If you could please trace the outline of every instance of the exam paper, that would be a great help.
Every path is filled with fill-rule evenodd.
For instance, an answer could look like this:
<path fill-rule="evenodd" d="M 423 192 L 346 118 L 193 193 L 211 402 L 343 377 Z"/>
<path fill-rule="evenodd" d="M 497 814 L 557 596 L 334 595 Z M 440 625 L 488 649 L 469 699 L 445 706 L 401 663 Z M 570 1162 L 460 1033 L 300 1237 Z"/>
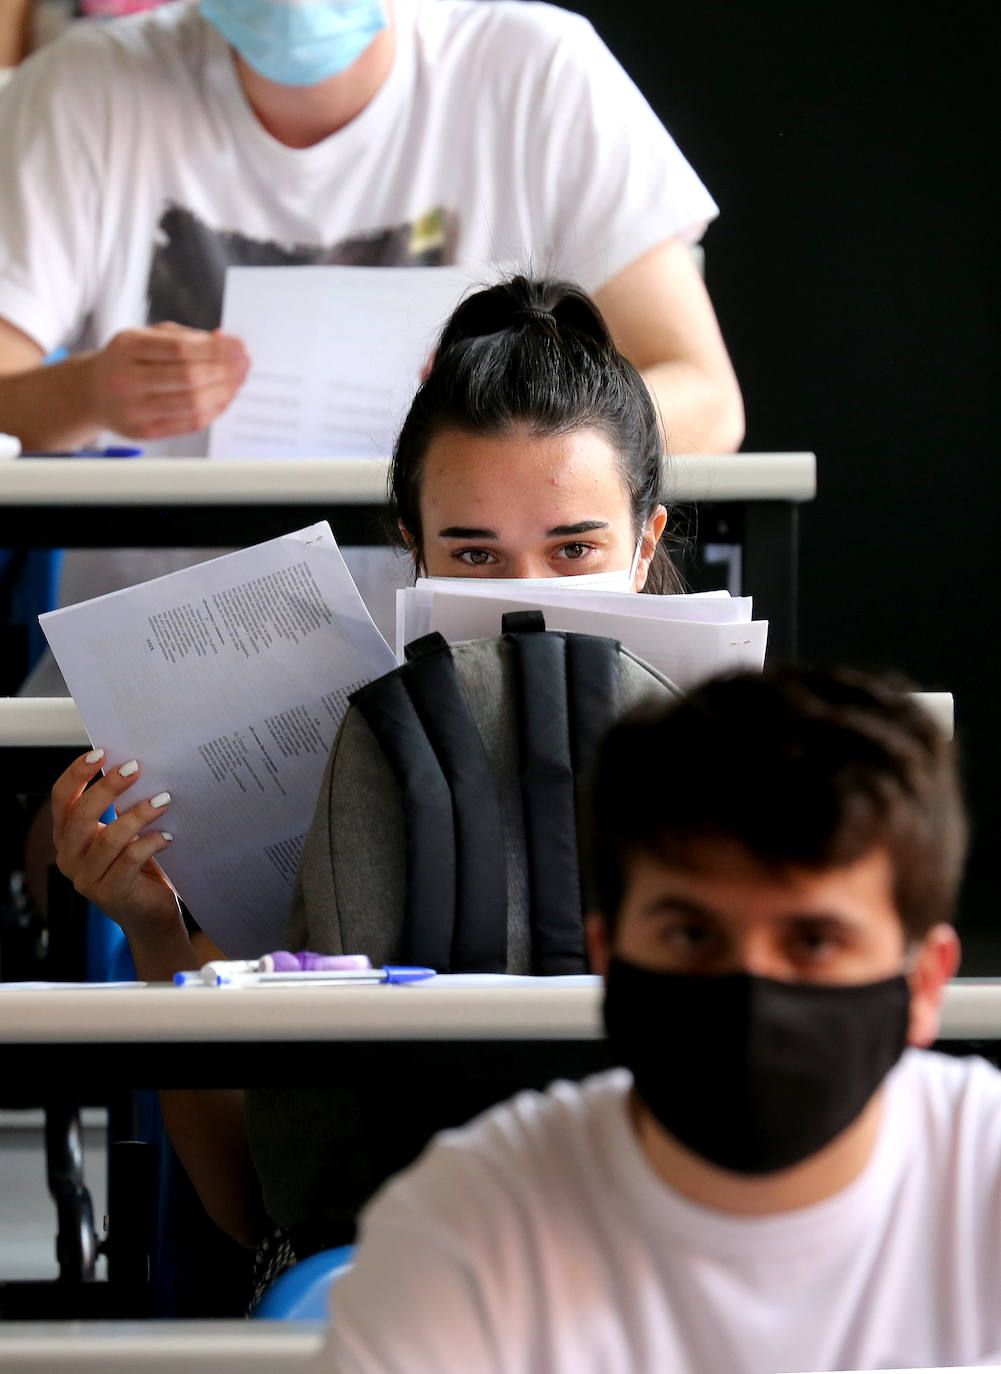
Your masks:
<path fill-rule="evenodd" d="M 542 606 L 548 629 L 608 636 L 618 641 L 661 672 L 683 691 L 719 673 L 762 669 L 767 636 L 767 621 L 739 620 L 724 624 L 670 619 L 644 613 L 644 602 L 656 599 L 638 595 L 624 597 L 619 610 L 598 609 L 579 604 L 577 598 L 589 595 L 570 592 L 546 594 L 553 599 Z M 531 599 L 497 598 L 474 594 L 432 592 L 428 630 L 440 632 L 449 643 L 500 634 L 503 614 L 540 607 L 534 588 Z"/>
<path fill-rule="evenodd" d="M 355 688 L 395 667 L 395 658 L 367 614 L 326 521 L 293 534 L 39 617 L 93 744 L 106 749 L 108 769 L 136 757 L 143 763 L 140 778 L 120 799 L 123 808 L 166 789 L 172 804 L 152 828 L 169 830 L 175 841 L 157 860 L 201 926 L 231 958 L 252 957 L 279 946 L 291 898 L 293 878 L 332 742 Z"/>
<path fill-rule="evenodd" d="M 595 589 L 559 588 L 550 591 L 536 586 L 532 591 L 532 605 L 544 610 L 548 606 L 570 603 L 577 610 L 602 610 L 657 619 L 695 620 L 716 623 L 751 622 L 752 597 L 731 598 L 727 591 L 642 596 L 641 600 L 633 601 L 633 593 Z M 518 592 L 510 583 L 488 578 L 419 578 L 414 586 L 396 590 L 395 648 L 398 661 L 404 662 L 405 645 L 430 632 L 432 608 L 436 594 L 509 599 Z M 484 624 L 495 623 L 489 615 Z"/>
<path fill-rule="evenodd" d="M 250 374 L 232 403 L 212 427 L 209 445 L 210 458 L 297 457 L 387 457 L 445 321 L 474 279 L 468 269 L 423 267 L 271 266 L 227 268 L 221 328 L 243 339 L 251 360 Z"/>

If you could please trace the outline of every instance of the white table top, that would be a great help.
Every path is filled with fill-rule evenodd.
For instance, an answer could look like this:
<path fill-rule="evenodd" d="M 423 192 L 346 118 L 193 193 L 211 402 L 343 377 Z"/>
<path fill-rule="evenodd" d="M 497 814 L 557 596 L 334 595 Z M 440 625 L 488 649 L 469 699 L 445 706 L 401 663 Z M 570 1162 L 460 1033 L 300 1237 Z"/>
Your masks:
<path fill-rule="evenodd" d="M 75 704 L 71 698 L 22 698 L 0 697 L 0 749 L 7 747 L 62 747 L 88 749 L 90 742 Z M 953 735 L 954 699 L 950 692 L 921 692 L 914 695 L 938 723 L 948 738 Z"/>
<path fill-rule="evenodd" d="M 63 1369 L 78 1374 L 134 1374 L 245 1374 L 307 1369 L 314 1360 L 323 1338 L 323 1324 L 240 1320 L 114 1322 L 0 1322 L 0 1370 L 5 1374 L 51 1374 Z"/>
<path fill-rule="evenodd" d="M 0 1371 L 7 1374 L 56 1374 L 63 1368 L 77 1374 L 103 1374 L 116 1371 L 140 1374 L 223 1374 L 305 1368 L 316 1355 L 323 1340 L 323 1324 L 214 1320 L 210 1321 L 82 1322 L 8 1322 L 0 1325 Z M 933 1370 L 909 1369 L 885 1370 L 882 1374 L 966 1374 L 960 1367 L 939 1367 Z M 1000 1365 L 979 1366 L 985 1372 L 1000 1370 Z"/>
<path fill-rule="evenodd" d="M 334 504 L 381 504 L 386 500 L 388 459 L 304 459 L 207 461 L 203 458 L 83 459 L 23 459 L 0 462 L 0 502 L 9 506 L 95 505 L 123 501 L 146 505 L 294 503 L 324 501 Z M 671 459 L 670 496 L 674 501 L 812 500 L 816 492 L 816 459 L 813 453 L 739 454 L 733 455 L 684 455 Z"/>
<path fill-rule="evenodd" d="M 43 989 L 0 984 L 0 1044 L 190 1044 L 195 1043 L 426 1040 L 436 1041 L 593 1040 L 603 1037 L 600 979 L 563 985 L 547 978 L 505 986 L 450 986 L 446 983 L 405 986 L 340 986 L 228 988 L 121 985 Z M 941 1036 L 945 1039 L 1001 1039 L 1001 980 L 958 979 L 947 990 Z"/>

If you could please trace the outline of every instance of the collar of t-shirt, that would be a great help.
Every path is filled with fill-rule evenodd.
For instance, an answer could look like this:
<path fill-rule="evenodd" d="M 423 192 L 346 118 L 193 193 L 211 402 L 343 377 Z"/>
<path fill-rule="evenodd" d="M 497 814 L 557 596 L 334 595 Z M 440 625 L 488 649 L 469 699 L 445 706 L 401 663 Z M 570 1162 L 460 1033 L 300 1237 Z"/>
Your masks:
<path fill-rule="evenodd" d="M 198 15 L 195 21 L 203 25 L 207 79 L 229 120 L 242 151 L 280 174 L 294 171 L 299 177 L 314 170 L 321 174 L 329 171 L 331 146 L 336 142 L 338 159 L 347 159 L 385 141 L 391 124 L 407 110 L 416 72 L 416 25 L 420 0 L 395 0 L 396 47 L 391 70 L 371 100 L 353 120 L 325 140 L 306 148 L 291 148 L 278 141 L 262 127 L 243 91 L 229 45 L 215 27 Z"/>
<path fill-rule="evenodd" d="M 653 1170 L 642 1150 L 628 1112 L 630 1077 L 623 1070 L 613 1078 L 596 1145 L 611 1180 L 610 1194 L 626 1206 L 632 1223 L 647 1229 L 653 1249 L 685 1247 L 721 1258 L 754 1258 L 757 1262 L 835 1245 L 840 1240 L 847 1242 L 871 1227 L 874 1215 L 893 1203 L 894 1181 L 906 1164 L 915 1134 L 906 1129 L 906 1079 L 911 1070 L 911 1050 L 887 1078 L 884 1112 L 874 1152 L 860 1174 L 848 1186 L 824 1201 L 783 1213 L 752 1217 L 736 1216 L 688 1200 L 666 1184 Z"/>

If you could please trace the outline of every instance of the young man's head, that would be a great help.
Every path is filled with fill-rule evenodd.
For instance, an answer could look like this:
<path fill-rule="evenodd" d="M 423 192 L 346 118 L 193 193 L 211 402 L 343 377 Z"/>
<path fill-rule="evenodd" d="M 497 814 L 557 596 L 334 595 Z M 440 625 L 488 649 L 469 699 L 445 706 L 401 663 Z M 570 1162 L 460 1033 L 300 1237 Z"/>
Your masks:
<path fill-rule="evenodd" d="M 633 1072 L 640 1097 L 667 1132 L 702 1158 L 737 1173 L 760 1175 L 787 1169 L 826 1147 L 856 1120 L 906 1043 L 929 1044 L 937 1032 L 941 990 L 958 965 L 958 944 L 951 922 L 965 847 L 965 823 L 950 743 L 899 684 L 854 673 L 786 669 L 711 681 L 666 712 L 622 723 L 603 747 L 596 779 L 592 855 L 595 916 L 589 924 L 592 963 L 608 977 L 606 1017 L 614 1046 Z"/>

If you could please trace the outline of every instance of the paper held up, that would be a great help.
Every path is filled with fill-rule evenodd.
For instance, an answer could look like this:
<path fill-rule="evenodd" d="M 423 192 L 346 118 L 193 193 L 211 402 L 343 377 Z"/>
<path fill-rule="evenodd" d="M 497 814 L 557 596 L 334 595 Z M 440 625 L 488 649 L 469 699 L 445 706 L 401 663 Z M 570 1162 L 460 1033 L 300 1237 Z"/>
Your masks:
<path fill-rule="evenodd" d="M 211 458 L 298 457 L 387 457 L 444 323 L 470 285 L 481 284 L 469 269 L 424 267 L 270 266 L 227 269 L 221 327 L 242 339 L 252 362 L 248 378 L 231 405 L 212 427 L 208 452 Z"/>
<path fill-rule="evenodd" d="M 138 783 L 120 796 L 119 809 L 166 790 L 172 804 L 154 826 L 175 836 L 157 860 L 204 930 L 232 957 L 251 957 L 280 946 L 291 899 L 293 877 L 333 740 L 353 689 L 395 667 L 395 658 L 369 617 L 325 521 L 293 534 L 42 616 L 42 625 L 93 743 L 105 749 L 107 770 L 135 757 L 143 764 Z"/>
<path fill-rule="evenodd" d="M 397 654 L 402 657 L 402 645 L 435 630 L 451 643 L 499 634 L 504 613 L 541 608 L 548 629 L 612 637 L 668 677 L 679 688 L 686 691 L 715 674 L 762 669 L 767 641 L 767 621 L 753 621 L 751 597 L 688 595 L 638 595 L 614 591 L 532 588 L 531 595 L 520 598 L 510 583 L 492 589 L 490 579 L 426 579 L 397 593 Z"/>

